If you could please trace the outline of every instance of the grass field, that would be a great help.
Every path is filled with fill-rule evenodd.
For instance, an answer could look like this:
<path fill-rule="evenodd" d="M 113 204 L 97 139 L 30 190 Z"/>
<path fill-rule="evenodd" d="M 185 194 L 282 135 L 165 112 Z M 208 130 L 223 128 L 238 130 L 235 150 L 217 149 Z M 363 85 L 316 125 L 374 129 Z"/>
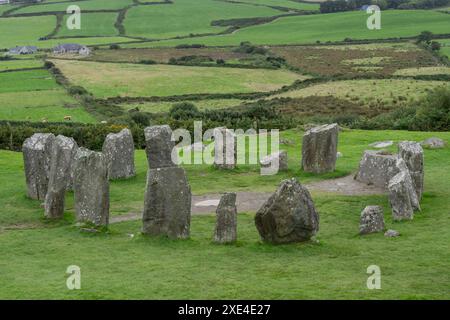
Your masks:
<path fill-rule="evenodd" d="M 90 0 L 88 1 L 72 1 L 71 5 L 72 4 L 79 6 L 82 12 L 85 10 L 110 10 L 121 9 L 133 3 L 133 0 Z M 62 2 L 60 3 L 43 3 L 24 7 L 14 12 L 16 13 L 27 13 L 50 12 L 65 12 L 70 4 Z"/>
<path fill-rule="evenodd" d="M 428 30 L 436 34 L 447 33 L 450 20 L 450 15 L 435 11 L 413 10 L 389 10 L 383 13 L 382 30 L 368 30 L 366 26 L 367 14 L 363 12 L 349 12 L 281 18 L 273 22 L 267 24 L 249 27 L 226 35 L 164 41 L 139 44 L 130 44 L 129 47 L 156 46 L 172 46 L 184 43 L 188 44 L 197 43 L 208 45 L 236 45 L 243 41 L 250 41 L 256 44 L 297 44 L 333 41 L 342 41 L 346 38 L 357 39 L 378 39 L 396 37 L 406 37 L 417 36 L 421 31 Z"/>
<path fill-rule="evenodd" d="M 447 262 L 450 257 L 447 244 L 450 240 L 448 206 L 449 192 L 447 186 L 450 163 L 444 160 L 450 156 L 449 147 L 442 150 L 425 150 L 426 191 L 422 203 L 422 211 L 410 222 L 395 223 L 391 219 L 386 196 L 342 196 L 330 194 L 312 193 L 320 218 L 320 230 L 315 241 L 301 244 L 274 246 L 261 243 L 253 222 L 253 213 L 240 213 L 238 224 L 238 241 L 235 245 L 223 246 L 214 245 L 211 240 L 215 219 L 213 215 L 192 217 L 191 240 L 176 241 L 140 236 L 141 221 L 111 224 L 109 234 L 81 234 L 73 225 L 73 209 L 72 195 L 68 194 L 67 213 L 63 223 L 50 223 L 42 219 L 43 213 L 38 201 L 26 200 L 22 157 L 20 153 L 0 151 L 0 172 L 6 183 L 0 185 L 1 222 L 0 245 L 3 258 L 0 262 L 3 275 L 0 279 L 0 298 L 101 299 L 110 298 L 143 299 L 216 299 L 220 298 L 289 299 L 337 298 L 360 299 L 449 299 Z M 259 190 L 274 190 L 276 185 L 285 175 L 263 178 L 256 173 L 220 172 L 205 168 L 186 168 L 194 194 L 242 189 Z M 400 140 L 420 140 L 434 135 L 449 141 L 449 133 L 418 133 L 395 131 L 346 131 L 341 134 L 339 148 L 345 157 L 338 160 L 338 172 L 354 171 L 362 152 L 370 142 L 387 139 Z M 113 182 L 111 186 L 112 214 L 141 209 L 145 179 L 145 155 L 140 150 L 137 154 L 137 177 L 127 181 Z M 389 240 L 380 233 L 362 237 L 357 236 L 360 212 L 368 204 L 382 205 L 385 210 L 386 227 L 400 231 L 401 237 Z M 67 266 L 75 264 L 81 267 L 82 290 L 68 291 L 65 286 L 65 273 Z M 380 266 L 382 274 L 382 290 L 370 290 L 366 289 L 367 267 L 373 264 Z M 284 132 L 284 138 L 296 139 L 296 146 L 289 149 L 291 168 L 298 168 L 299 132 Z M 303 182 L 311 181 L 309 177 L 297 169 L 293 169 L 286 176 L 296 176 Z"/>
<path fill-rule="evenodd" d="M 450 67 L 440 66 L 442 67 L 429 67 L 415 68 L 401 69 L 394 73 L 396 75 L 410 76 L 421 75 L 435 75 L 450 74 Z"/>
<path fill-rule="evenodd" d="M 240 2 L 253 4 L 260 5 L 264 5 L 278 7 L 283 7 L 292 9 L 303 10 L 316 10 L 320 9 L 318 4 L 310 3 L 305 3 L 293 1 L 285 0 L 241 0 Z"/>
<path fill-rule="evenodd" d="M 274 90 L 291 83 L 297 79 L 306 78 L 289 71 L 270 70 L 205 67 L 193 67 L 162 65 L 151 65 L 121 64 L 88 62 L 61 60 L 52 60 L 69 79 L 72 83 L 83 86 L 97 97 L 104 98 L 118 96 L 164 96 L 207 93 L 231 93 L 267 91 Z M 101 69 L 101 74 L 97 71 Z"/>
<path fill-rule="evenodd" d="M 450 57 L 450 39 L 444 39 L 446 40 L 442 40 L 438 41 L 440 42 L 442 47 L 441 46 L 440 52 L 441 54 L 446 55 L 449 59 Z"/>
<path fill-rule="evenodd" d="M 117 18 L 117 13 L 86 13 L 82 15 L 81 25 L 81 29 L 69 30 L 67 27 L 66 21 L 69 16 L 67 14 L 65 17 L 64 22 L 57 36 L 69 36 L 73 37 L 84 36 L 113 36 L 118 35 L 118 31 L 115 29 L 114 24 Z"/>
<path fill-rule="evenodd" d="M 0 61 L 0 71 L 13 70 L 17 69 L 34 68 L 39 68 L 43 67 L 43 63 L 44 64 L 42 60 L 32 59 L 27 60 L 23 59 L 16 59 L 18 60 L 14 60 Z"/>

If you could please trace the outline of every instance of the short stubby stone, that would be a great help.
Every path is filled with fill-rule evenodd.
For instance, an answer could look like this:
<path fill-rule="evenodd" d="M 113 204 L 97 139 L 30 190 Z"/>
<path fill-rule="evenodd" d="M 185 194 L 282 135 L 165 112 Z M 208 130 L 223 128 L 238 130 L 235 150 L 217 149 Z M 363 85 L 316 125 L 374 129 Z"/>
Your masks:
<path fill-rule="evenodd" d="M 221 198 L 218 206 L 216 210 L 216 224 L 214 237 L 214 241 L 218 243 L 231 243 L 237 241 L 237 216 L 236 197 L 236 193 L 225 193 Z"/>
<path fill-rule="evenodd" d="M 392 211 L 393 220 L 409 220 L 413 219 L 414 213 L 414 209 L 412 204 L 411 195 L 411 190 L 413 187 L 410 180 L 408 180 L 408 172 L 403 170 L 390 180 L 388 187 L 388 195 L 389 201 Z"/>
<path fill-rule="evenodd" d="M 444 148 L 445 146 L 445 141 L 439 138 L 435 137 L 431 137 L 421 142 L 422 147 L 432 149 L 437 149 Z"/>
<path fill-rule="evenodd" d="M 172 132 L 171 128 L 167 125 L 162 125 L 160 126 L 153 126 L 145 128 L 144 131 L 146 143 L 146 151 L 149 167 L 149 168 L 153 169 L 155 168 L 172 167 L 177 165 L 177 150 L 175 147 L 175 143 L 172 139 Z M 172 161 L 172 157 L 174 157 L 174 161 Z"/>
<path fill-rule="evenodd" d="M 397 156 L 384 151 L 366 150 L 363 155 L 362 159 L 360 160 L 359 167 L 358 171 L 355 176 L 355 180 L 371 185 L 383 188 L 387 188 L 388 185 L 391 178 L 397 174 L 399 170 L 396 166 Z"/>
<path fill-rule="evenodd" d="M 107 226 L 109 222 L 109 191 L 108 166 L 106 158 L 102 153 L 89 150 L 85 148 L 79 148 L 75 157 L 74 174 L 74 195 L 75 211 L 78 222 L 98 226 Z"/>
<path fill-rule="evenodd" d="M 269 168 L 273 167 L 277 165 L 278 167 L 278 171 L 284 171 L 288 170 L 288 156 L 287 152 L 282 150 L 283 151 L 276 152 L 269 155 L 260 160 L 260 164 L 262 168 Z"/>
<path fill-rule="evenodd" d="M 108 169 L 109 179 L 126 179 L 135 176 L 134 151 L 134 143 L 132 134 L 129 129 L 124 129 L 117 133 L 111 133 L 107 135 L 103 145 L 102 151 L 106 158 L 108 163 Z"/>
<path fill-rule="evenodd" d="M 411 141 L 404 141 L 399 143 L 398 148 L 399 153 L 399 157 L 403 159 L 407 166 L 412 179 L 414 185 L 415 191 L 419 200 L 422 198 L 424 187 L 424 152 L 420 143 L 415 142 Z"/>
<path fill-rule="evenodd" d="M 339 128 L 337 124 L 329 124 L 312 128 L 305 133 L 303 137 L 302 152 L 302 167 L 305 172 L 320 173 L 331 172 L 335 170 L 337 155 L 338 136 Z"/>
<path fill-rule="evenodd" d="M 384 233 L 384 236 L 389 238 L 396 237 L 400 236 L 400 233 L 399 232 L 395 230 L 390 229 L 388 230 Z"/>
<path fill-rule="evenodd" d="M 37 133 L 24 141 L 22 149 L 23 153 L 25 175 L 26 179 L 28 197 L 39 200 L 44 200 L 47 192 L 48 186 L 50 166 L 52 146 L 55 139 L 54 135 L 50 133 Z"/>
<path fill-rule="evenodd" d="M 77 152 L 78 146 L 74 139 L 66 137 L 62 135 L 58 135 L 55 139 L 52 146 L 48 189 L 45 200 L 45 216 L 48 218 L 62 218 L 64 213 L 65 195 L 66 189 L 67 191 L 72 184 L 67 181 L 72 181 L 73 173 L 73 164 L 75 156 Z"/>
<path fill-rule="evenodd" d="M 382 232 L 385 227 L 383 209 L 381 206 L 366 206 L 364 210 L 361 212 L 360 221 L 359 232 L 361 235 L 373 233 Z"/>
<path fill-rule="evenodd" d="M 308 189 L 300 184 L 295 178 L 291 179 L 282 181 L 276 192 L 269 197 L 269 198 L 257 212 L 255 218 L 255 224 L 263 241 L 277 244 L 307 241 L 319 231 L 319 217 Z"/>
<path fill-rule="evenodd" d="M 173 239 L 188 238 L 190 233 L 191 203 L 191 189 L 188 183 L 184 169 L 179 167 L 167 167 L 148 170 L 143 215 L 143 234 L 154 236 L 166 236 Z"/>
<path fill-rule="evenodd" d="M 219 169 L 233 169 L 236 167 L 237 157 L 237 137 L 232 130 L 225 128 L 214 128 L 214 166 Z"/>

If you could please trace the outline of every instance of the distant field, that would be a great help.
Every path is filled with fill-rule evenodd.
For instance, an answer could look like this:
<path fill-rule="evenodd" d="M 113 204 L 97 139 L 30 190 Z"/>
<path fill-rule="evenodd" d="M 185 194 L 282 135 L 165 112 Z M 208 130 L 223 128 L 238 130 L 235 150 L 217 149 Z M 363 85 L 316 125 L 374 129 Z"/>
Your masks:
<path fill-rule="evenodd" d="M 306 3 L 287 0 L 241 0 L 238 2 L 250 3 L 254 4 L 272 6 L 279 7 L 283 7 L 300 10 L 316 10 L 320 9 L 318 4 L 310 3 Z"/>
<path fill-rule="evenodd" d="M 170 5 L 165 5 L 143 6 L 134 7 L 128 11 L 124 24 L 128 36 L 137 36 L 155 39 L 160 39 L 181 36 L 187 36 L 191 34 L 213 33 L 217 33 L 227 29 L 227 27 L 219 27 L 211 26 L 211 22 L 215 20 L 258 17 L 267 17 L 282 14 L 282 12 L 271 8 L 242 4 L 231 3 L 208 0 L 185 0 L 183 1 L 177 1 Z"/>
<path fill-rule="evenodd" d="M 43 67 L 43 61 L 41 60 L 36 60 L 32 59 L 28 60 L 22 59 L 18 59 L 20 60 L 14 60 L 0 61 L 0 71 L 11 70 L 17 69 L 32 68 Z"/>
<path fill-rule="evenodd" d="M 104 98 L 118 96 L 164 96 L 207 93 L 243 93 L 275 90 L 296 80 L 304 77 L 295 73 L 287 71 L 254 69 L 221 68 L 213 67 L 194 67 L 163 65 L 147 65 L 105 63 L 59 60 L 52 60 L 72 83 L 82 86 L 99 98 Z"/>
<path fill-rule="evenodd" d="M 56 89 L 59 87 L 56 83 L 52 76 L 49 74 L 47 70 L 33 70 L 31 71 L 10 72 L 4 73 L 0 73 L 0 93 L 10 92 L 27 91 L 38 91 L 43 90 Z"/>
<path fill-rule="evenodd" d="M 16 13 L 27 13 L 48 12 L 52 12 L 56 11 L 61 12 L 66 12 L 69 5 L 75 5 L 79 6 L 81 10 L 99 10 L 101 9 L 105 10 L 110 9 L 120 9 L 125 7 L 128 5 L 133 3 L 133 0 L 91 0 L 89 1 L 71 1 L 71 4 L 69 1 L 58 3 L 38 4 L 30 6 L 25 7 L 15 12 Z"/>
<path fill-rule="evenodd" d="M 394 73 L 396 75 L 410 76 L 421 75 L 440 75 L 445 74 L 449 75 L 450 73 L 450 67 L 447 67 L 442 66 L 438 67 L 429 67 L 415 68 L 401 69 Z"/>
<path fill-rule="evenodd" d="M 450 15 L 436 11 L 416 10 L 390 10 L 383 12 L 382 30 L 368 30 L 366 26 L 367 14 L 361 11 L 314 15 L 290 17 L 281 18 L 271 23 L 244 28 L 231 34 L 188 39 L 171 40 L 137 45 L 130 45 L 130 47 L 171 46 L 184 43 L 188 44 L 199 43 L 207 45 L 236 45 L 243 41 L 250 41 L 257 44 L 296 44 L 332 41 L 342 41 L 346 38 L 359 39 L 379 39 L 395 37 L 409 37 L 418 35 L 421 31 L 428 30 L 436 34 L 443 33 L 448 33 L 450 22 Z"/>
<path fill-rule="evenodd" d="M 117 18 L 118 13 L 84 13 L 82 16 L 81 24 L 81 29 L 69 30 L 66 25 L 66 19 L 70 16 L 66 14 L 62 27 L 57 36 L 113 36 L 118 35 L 118 30 L 113 26 Z"/>
<path fill-rule="evenodd" d="M 55 28 L 56 22 L 55 16 L 41 16 L 37 17 L 0 18 L 0 28 L 1 32 L 0 41 L 0 48 L 6 48 L 13 47 L 17 45 L 27 45 L 36 44 L 39 38 L 47 35 Z"/>
<path fill-rule="evenodd" d="M 372 104 L 381 104 L 390 106 L 399 105 L 403 105 L 408 102 L 416 101 L 430 90 L 435 87 L 443 85 L 450 85 L 446 82 L 442 81 L 430 81 L 408 80 L 387 79 L 385 80 L 355 80 L 330 82 L 313 86 L 298 90 L 290 91 L 273 97 L 288 97 L 293 98 L 313 96 L 326 96 L 330 95 L 356 102 L 364 104 L 368 106 Z"/>
<path fill-rule="evenodd" d="M 447 56 L 449 59 L 450 57 L 450 39 L 445 39 L 443 40 L 439 40 L 442 46 L 440 50 L 440 53 Z"/>

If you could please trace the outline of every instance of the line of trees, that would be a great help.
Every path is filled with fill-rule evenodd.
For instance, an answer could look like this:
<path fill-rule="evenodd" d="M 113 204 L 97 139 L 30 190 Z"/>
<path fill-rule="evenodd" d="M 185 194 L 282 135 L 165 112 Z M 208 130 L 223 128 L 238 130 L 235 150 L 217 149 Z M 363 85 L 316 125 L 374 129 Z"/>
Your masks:
<path fill-rule="evenodd" d="M 392 9 L 426 9 L 431 8 L 442 7 L 450 4 L 450 0 L 329 0 L 320 4 L 320 9 L 321 13 L 327 13 L 347 11 L 351 11 L 360 9 L 366 5 L 375 5 L 379 6 L 381 10 Z"/>

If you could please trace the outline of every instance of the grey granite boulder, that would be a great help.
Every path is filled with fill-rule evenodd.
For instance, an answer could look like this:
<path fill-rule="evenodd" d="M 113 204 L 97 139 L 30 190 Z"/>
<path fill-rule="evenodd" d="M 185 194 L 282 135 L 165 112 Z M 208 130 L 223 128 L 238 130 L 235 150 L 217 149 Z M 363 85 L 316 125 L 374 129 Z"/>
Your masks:
<path fill-rule="evenodd" d="M 439 138 L 435 137 L 431 137 L 421 142 L 422 147 L 432 149 L 437 149 L 444 148 L 445 146 L 445 141 Z"/>
<path fill-rule="evenodd" d="M 74 139 L 59 135 L 58 135 L 53 142 L 50 168 L 48 189 L 45 200 L 45 216 L 48 218 L 62 218 L 64 213 L 65 193 L 69 186 L 68 181 L 72 181 L 72 165 L 77 152 L 78 146 Z"/>
<path fill-rule="evenodd" d="M 412 194 L 411 190 L 414 190 L 413 186 L 410 179 L 408 179 L 408 171 L 402 170 L 390 180 L 388 187 L 388 196 L 390 205 L 392 209 L 392 215 L 394 220 L 409 220 L 413 219 L 414 213 L 414 208 L 412 203 L 411 194 Z"/>
<path fill-rule="evenodd" d="M 378 187 L 387 188 L 388 185 L 391 178 L 396 175 L 399 171 L 396 165 L 397 160 L 397 156 L 384 151 L 380 151 L 366 150 L 363 155 L 362 159 L 360 160 L 358 172 L 356 173 L 355 178 L 358 181 L 365 183 L 369 185 L 373 185 Z"/>
<path fill-rule="evenodd" d="M 383 231 L 385 227 L 383 209 L 381 206 L 366 206 L 364 210 L 361 212 L 360 221 L 359 233 L 362 235 L 367 234 L 381 232 Z"/>
<path fill-rule="evenodd" d="M 398 147 L 399 151 L 399 157 L 404 160 L 408 168 L 410 174 L 413 181 L 416 193 L 419 200 L 422 198 L 424 187 L 424 152 L 421 145 L 419 143 L 410 141 L 404 141 L 399 143 Z"/>
<path fill-rule="evenodd" d="M 237 238 L 237 218 L 236 197 L 236 193 L 225 193 L 221 198 L 218 206 L 216 210 L 216 226 L 215 230 L 214 241 L 218 243 L 228 243 L 235 242 Z"/>
<path fill-rule="evenodd" d="M 267 156 L 260 160 L 260 163 L 261 167 L 266 168 L 270 168 L 277 160 L 278 162 L 278 170 L 280 171 L 284 171 L 288 170 L 288 155 L 286 151 L 281 151 L 274 153 Z"/>
<path fill-rule="evenodd" d="M 135 151 L 133 137 L 129 129 L 124 129 L 117 133 L 112 133 L 108 134 L 104 142 L 102 151 L 106 158 L 108 163 L 108 171 L 110 179 L 126 179 L 135 176 L 134 151 Z"/>
<path fill-rule="evenodd" d="M 146 152 L 149 165 L 149 168 L 156 168 L 171 167 L 176 166 L 177 163 L 172 161 L 172 151 L 175 150 L 175 143 L 172 139 L 172 132 L 171 128 L 167 125 L 163 125 L 159 126 L 153 126 L 145 128 L 144 131 L 146 143 Z M 173 153 L 176 155 L 176 152 Z M 176 160 L 177 158 L 173 159 Z"/>
<path fill-rule="evenodd" d="M 24 141 L 22 148 L 23 154 L 25 175 L 26 179 L 28 197 L 39 200 L 44 200 L 47 192 L 48 186 L 52 146 L 55 136 L 50 133 L 37 133 Z"/>
<path fill-rule="evenodd" d="M 107 159 L 102 153 L 89 150 L 85 148 L 79 148 L 75 157 L 74 174 L 74 200 L 76 217 L 78 222 L 90 224 L 97 226 L 107 226 L 109 222 L 109 189 L 108 168 Z"/>
<path fill-rule="evenodd" d="M 385 238 L 386 237 L 391 238 L 400 236 L 400 233 L 399 232 L 395 230 L 390 229 L 388 230 L 384 233 Z"/>
<path fill-rule="evenodd" d="M 282 181 L 276 192 L 269 197 L 269 198 L 257 212 L 255 218 L 255 224 L 262 239 L 264 241 L 276 244 L 307 241 L 319 231 L 319 216 L 316 210 L 309 191 L 294 178 Z"/>
<path fill-rule="evenodd" d="M 330 124 L 328 125 L 324 125 L 312 128 L 305 133 L 303 137 L 302 150 L 302 167 L 305 172 L 320 173 L 331 172 L 335 170 L 337 155 L 338 136 L 339 128 L 337 124 Z"/>
<path fill-rule="evenodd" d="M 188 238 L 190 233 L 191 201 L 191 191 L 184 169 L 177 167 L 168 167 L 148 170 L 143 215 L 143 233 L 148 235 L 157 236 L 166 236 L 173 239 L 184 238 Z"/>
<path fill-rule="evenodd" d="M 237 137 L 232 130 L 224 128 L 214 128 L 214 166 L 219 169 L 233 169 L 236 167 L 237 157 Z"/>
<path fill-rule="evenodd" d="M 410 172 L 406 163 L 402 158 L 398 158 L 396 164 L 396 165 L 400 172 L 404 172 L 405 174 L 406 185 L 408 186 L 409 197 L 411 202 L 411 205 L 414 211 L 419 211 L 421 210 L 420 205 L 420 200 L 417 195 L 415 187 L 414 182 L 410 174 Z"/>

